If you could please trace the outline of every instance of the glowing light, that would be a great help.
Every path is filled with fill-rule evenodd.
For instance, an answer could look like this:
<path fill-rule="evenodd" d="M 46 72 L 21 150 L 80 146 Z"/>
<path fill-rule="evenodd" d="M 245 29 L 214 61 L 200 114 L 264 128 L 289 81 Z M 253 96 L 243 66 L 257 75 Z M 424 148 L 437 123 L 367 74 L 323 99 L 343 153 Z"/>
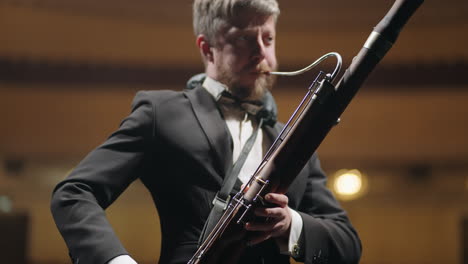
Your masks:
<path fill-rule="evenodd" d="M 333 189 L 339 198 L 343 200 L 349 200 L 354 199 L 362 195 L 365 189 L 366 185 L 365 177 L 357 170 L 339 170 L 335 175 L 333 182 Z"/>
<path fill-rule="evenodd" d="M 12 210 L 12 203 L 8 196 L 0 196 L 0 212 L 6 213 L 10 213 Z"/>

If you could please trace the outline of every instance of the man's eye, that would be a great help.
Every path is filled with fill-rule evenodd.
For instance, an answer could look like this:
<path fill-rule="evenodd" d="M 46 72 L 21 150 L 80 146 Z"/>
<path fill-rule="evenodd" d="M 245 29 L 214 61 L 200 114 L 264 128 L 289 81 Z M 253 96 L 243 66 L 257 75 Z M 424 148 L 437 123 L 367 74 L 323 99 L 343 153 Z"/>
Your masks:
<path fill-rule="evenodd" d="M 264 40 L 266 44 L 272 44 L 274 40 L 274 38 L 272 37 L 266 37 Z"/>

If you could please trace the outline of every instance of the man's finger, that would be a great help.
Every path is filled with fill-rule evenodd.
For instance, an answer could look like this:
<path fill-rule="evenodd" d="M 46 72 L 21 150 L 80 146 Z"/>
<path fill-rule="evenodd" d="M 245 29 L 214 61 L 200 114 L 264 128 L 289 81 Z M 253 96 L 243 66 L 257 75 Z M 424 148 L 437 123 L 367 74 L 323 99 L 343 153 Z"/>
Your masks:
<path fill-rule="evenodd" d="M 273 193 L 269 193 L 265 195 L 265 200 L 268 202 L 273 203 L 281 207 L 284 207 L 288 205 L 288 198 L 286 195 L 282 194 Z"/>
<path fill-rule="evenodd" d="M 258 223 L 259 222 L 249 222 L 245 224 L 245 229 L 249 231 L 269 231 L 273 230 L 277 222 Z"/>
<path fill-rule="evenodd" d="M 275 208 L 257 208 L 254 210 L 254 214 L 257 216 L 272 218 L 283 218 L 285 217 L 283 208 L 273 207 Z"/>

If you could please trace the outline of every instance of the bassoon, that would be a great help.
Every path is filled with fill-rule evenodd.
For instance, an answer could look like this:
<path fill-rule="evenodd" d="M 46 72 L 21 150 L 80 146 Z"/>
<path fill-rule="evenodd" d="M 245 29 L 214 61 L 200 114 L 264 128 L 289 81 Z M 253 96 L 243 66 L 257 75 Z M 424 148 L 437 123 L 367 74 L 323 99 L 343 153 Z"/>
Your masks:
<path fill-rule="evenodd" d="M 284 194 L 293 180 L 299 173 L 342 114 L 365 80 L 372 71 L 393 45 L 403 27 L 421 4 L 424 0 L 396 0 L 390 10 L 376 26 L 361 49 L 336 85 L 331 84 L 338 70 L 331 74 L 320 74 L 309 88 L 304 98 L 277 138 L 248 182 L 230 201 L 224 213 L 190 260 L 187 264 L 236 263 L 247 246 L 246 234 L 243 225 L 254 217 L 253 212 L 254 208 L 264 205 L 264 195 L 271 192 Z M 282 74 L 276 72 L 272 72 L 268 74 Z"/>

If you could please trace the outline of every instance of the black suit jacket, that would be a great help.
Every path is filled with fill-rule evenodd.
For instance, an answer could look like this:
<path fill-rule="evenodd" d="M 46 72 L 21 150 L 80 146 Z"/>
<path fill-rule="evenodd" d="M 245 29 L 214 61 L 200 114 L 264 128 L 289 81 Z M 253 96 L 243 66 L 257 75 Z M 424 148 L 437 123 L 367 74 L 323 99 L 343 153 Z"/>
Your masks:
<path fill-rule="evenodd" d="M 211 202 L 220 187 L 226 172 L 232 164 L 232 143 L 228 130 L 212 96 L 200 86 L 183 92 L 167 91 L 155 91 L 139 92 L 135 97 L 131 114 L 122 122 L 120 127 L 104 143 L 89 154 L 64 181 L 58 184 L 53 193 L 51 209 L 58 228 L 64 238 L 74 262 L 102 264 L 119 255 L 127 253 L 106 219 L 104 210 L 138 177 L 151 193 L 160 217 L 162 240 L 160 263 L 186 263 L 196 250 L 198 238 L 211 208 Z M 303 228 L 301 238 L 302 261 L 306 263 L 358 263 L 361 247 L 359 239 L 347 217 L 325 185 L 326 178 L 320 167 L 318 159 L 315 154 L 292 184 L 288 192 L 289 206 L 299 212 L 303 220 Z M 288 256 L 280 255 L 273 241 L 267 241 L 256 247 L 249 249 L 242 263 L 288 263 Z M 265 133 L 273 139 L 280 133 L 281 125 L 277 124 L 273 127 L 264 127 Z M 235 188 L 241 187 L 239 180 Z"/>

